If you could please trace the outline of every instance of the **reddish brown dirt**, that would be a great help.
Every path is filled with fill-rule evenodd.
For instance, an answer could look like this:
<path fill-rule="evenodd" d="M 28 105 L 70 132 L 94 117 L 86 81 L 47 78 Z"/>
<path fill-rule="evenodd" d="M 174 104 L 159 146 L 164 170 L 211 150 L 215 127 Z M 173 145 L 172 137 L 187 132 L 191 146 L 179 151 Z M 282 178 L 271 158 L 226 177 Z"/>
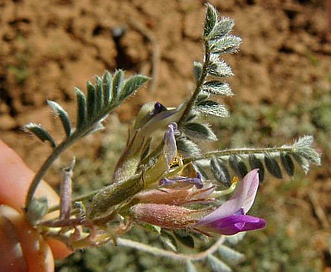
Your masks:
<path fill-rule="evenodd" d="M 201 59 L 202 51 L 200 37 L 204 13 L 203 1 L 73 1 L 32 1 L 17 1 L 1 1 L 0 36 L 1 40 L 0 55 L 0 121 L 1 137 L 10 144 L 34 167 L 40 156 L 40 151 L 35 152 L 30 139 L 22 135 L 18 144 L 18 128 L 30 121 L 41 122 L 52 129 L 53 119 L 46 108 L 45 99 L 55 100 L 65 105 L 72 102 L 74 98 L 73 86 L 85 89 L 85 80 L 93 80 L 93 76 L 102 74 L 105 69 L 125 68 L 129 73 L 140 72 L 150 75 L 152 65 L 156 66 L 156 78 L 152 93 L 145 89 L 131 99 L 130 103 L 121 107 L 119 113 L 122 120 L 128 120 L 145 100 L 158 100 L 169 106 L 176 104 L 192 90 L 192 61 Z M 233 56 L 229 59 L 237 76 L 231 82 L 238 99 L 255 104 L 263 102 L 279 103 L 280 107 L 285 107 L 307 95 L 316 84 L 328 90 L 330 86 L 327 76 L 331 58 L 331 45 L 325 41 L 327 27 L 326 14 L 323 1 L 301 1 L 308 3 L 303 4 L 293 1 L 275 1 L 239 1 L 212 1 L 223 15 L 233 17 L 236 21 L 235 33 L 244 38 L 240 54 Z M 111 34 L 112 28 L 126 28 L 125 34 L 117 44 Z M 152 63 L 154 49 L 148 35 L 155 39 L 160 54 L 157 62 Z M 313 65 L 314 60 L 319 62 L 318 66 Z"/>
<path fill-rule="evenodd" d="M 74 85 L 85 91 L 85 80 L 93 80 L 93 75 L 101 75 L 105 69 L 113 71 L 117 68 L 123 68 L 130 74 L 138 72 L 150 75 L 154 70 L 155 76 L 153 91 L 147 88 L 143 89 L 127 103 L 119 108 L 118 112 L 121 119 L 127 121 L 146 100 L 158 100 L 168 106 L 175 105 L 192 90 L 192 61 L 201 59 L 202 49 L 200 37 L 204 13 L 204 1 L 192 0 L 116 0 L 112 1 L 90 0 L 55 0 L 49 1 L 27 0 L 0 0 L 0 137 L 17 151 L 35 171 L 38 168 L 48 150 L 23 134 L 20 128 L 29 121 L 41 123 L 55 133 L 59 128 L 45 103 L 45 99 L 55 100 L 61 104 L 73 115 Z M 276 104 L 280 107 L 286 107 L 310 95 L 314 88 L 321 88 L 327 92 L 331 90 L 330 74 L 331 58 L 330 29 L 327 24 L 326 1 L 320 0 L 303 1 L 287 0 L 253 1 L 233 0 L 211 1 L 223 15 L 233 17 L 236 22 L 235 33 L 244 38 L 240 53 L 229 58 L 236 76 L 230 81 L 238 99 L 254 106 L 262 103 Z M 112 29 L 125 28 L 125 35 L 117 42 L 112 36 Z M 87 139 L 85 145 L 93 145 L 92 140 Z"/>

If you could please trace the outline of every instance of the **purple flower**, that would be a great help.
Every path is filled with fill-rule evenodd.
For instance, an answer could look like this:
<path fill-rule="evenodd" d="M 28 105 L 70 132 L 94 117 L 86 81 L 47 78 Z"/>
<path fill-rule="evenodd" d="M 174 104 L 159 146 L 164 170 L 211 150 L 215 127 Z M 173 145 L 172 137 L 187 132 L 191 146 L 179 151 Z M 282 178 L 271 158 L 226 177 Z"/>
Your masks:
<path fill-rule="evenodd" d="M 264 219 L 246 215 L 253 203 L 256 195 L 259 183 L 258 169 L 254 169 L 245 176 L 237 188 L 233 196 L 214 211 L 201 219 L 194 227 L 203 231 L 214 232 L 225 235 L 232 235 L 244 231 L 260 229 L 265 227 L 266 223 Z"/>
<path fill-rule="evenodd" d="M 159 185 L 161 186 L 168 187 L 179 185 L 177 186 L 184 186 L 192 184 L 198 189 L 202 189 L 203 188 L 203 184 L 202 180 L 201 175 L 198 171 L 197 173 L 197 177 L 188 177 L 178 176 L 168 179 L 169 178 L 164 178 L 159 181 Z"/>

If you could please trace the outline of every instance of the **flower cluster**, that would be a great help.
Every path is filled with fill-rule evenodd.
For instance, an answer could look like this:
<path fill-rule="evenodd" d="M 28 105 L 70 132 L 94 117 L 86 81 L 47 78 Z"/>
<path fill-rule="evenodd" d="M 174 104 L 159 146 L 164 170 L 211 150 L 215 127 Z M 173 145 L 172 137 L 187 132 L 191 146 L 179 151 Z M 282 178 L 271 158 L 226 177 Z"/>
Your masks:
<path fill-rule="evenodd" d="M 224 191 L 217 191 L 217 187 L 211 182 L 203 179 L 200 173 L 192 163 L 184 163 L 178 151 L 176 137 L 180 134 L 176 122 L 170 122 L 164 134 L 162 151 L 157 160 L 150 171 L 148 169 L 141 175 L 129 182 L 118 182 L 106 188 L 95 196 L 89 209 L 88 218 L 92 223 L 107 223 L 120 211 L 130 226 L 128 230 L 135 224 L 148 224 L 171 230 L 184 229 L 205 234 L 216 233 L 227 235 L 232 235 L 239 232 L 264 228 L 266 223 L 263 219 L 246 215 L 253 204 L 259 185 L 259 178 L 258 169 L 251 170 L 240 182 L 234 181 L 231 187 Z M 151 117 L 147 123 L 147 128 L 156 120 L 165 120 L 177 113 L 178 109 L 169 113 L 160 103 L 156 103 L 153 110 L 147 115 Z M 235 188 L 235 192 L 231 198 L 217 207 L 218 196 L 226 193 L 231 193 Z M 116 205 L 123 197 L 122 193 L 132 197 L 127 200 L 122 208 Z M 156 169 L 159 173 L 157 177 L 149 172 Z M 146 127 L 146 123 L 138 130 L 141 134 Z M 129 156 L 122 160 L 121 168 L 126 167 L 124 162 Z M 144 184 L 144 189 L 137 190 L 141 182 Z M 133 145 L 137 142 L 138 136 L 132 138 Z M 163 110 L 155 114 L 157 108 L 162 108 Z M 114 190 L 121 191 L 121 194 L 116 194 Z M 109 206 L 116 206 L 110 210 Z M 158 116 L 163 113 L 162 119 Z M 118 171 L 117 176 L 123 172 Z"/>
<path fill-rule="evenodd" d="M 140 193 L 135 198 L 140 202 L 131 208 L 132 215 L 138 223 L 147 223 L 170 229 L 184 228 L 205 233 L 212 232 L 227 235 L 232 235 L 239 232 L 264 228 L 266 224 L 265 220 L 252 216 L 246 215 L 253 204 L 259 185 L 259 179 L 258 170 L 254 169 L 247 174 L 239 183 L 233 196 L 213 211 L 209 208 L 197 209 L 190 209 L 183 206 L 192 203 L 211 203 L 215 202 L 214 195 L 218 195 L 214 186 L 203 186 L 198 172 L 196 178 L 186 177 L 176 177 L 171 180 L 171 185 L 176 186 L 176 180 L 182 187 L 184 182 L 187 185 L 183 188 L 178 188 L 168 189 L 160 188 Z M 161 186 L 169 185 L 170 181 L 164 182 L 164 178 L 160 183 Z M 200 180 L 193 183 L 199 185 L 195 187 L 192 185 L 192 180 Z"/>

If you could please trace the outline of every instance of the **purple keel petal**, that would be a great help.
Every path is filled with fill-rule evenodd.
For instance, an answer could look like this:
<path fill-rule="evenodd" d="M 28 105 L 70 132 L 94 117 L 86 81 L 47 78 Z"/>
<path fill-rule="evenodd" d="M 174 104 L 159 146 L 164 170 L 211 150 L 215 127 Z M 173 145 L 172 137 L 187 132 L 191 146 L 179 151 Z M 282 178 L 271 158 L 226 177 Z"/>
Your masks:
<path fill-rule="evenodd" d="M 196 228 L 206 231 L 214 232 L 225 235 L 233 235 L 239 232 L 260 229 L 265 227 L 266 223 L 264 219 L 246 215 L 232 215 L 227 217 L 214 221 L 204 225 L 199 224 Z"/>

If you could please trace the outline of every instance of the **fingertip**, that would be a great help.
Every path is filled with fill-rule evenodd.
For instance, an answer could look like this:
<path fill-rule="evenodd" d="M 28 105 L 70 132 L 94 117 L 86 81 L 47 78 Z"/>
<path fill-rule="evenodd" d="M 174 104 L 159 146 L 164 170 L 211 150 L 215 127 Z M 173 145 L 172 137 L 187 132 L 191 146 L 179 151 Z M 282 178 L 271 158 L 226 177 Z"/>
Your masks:
<path fill-rule="evenodd" d="M 14 208 L 17 210 L 21 210 L 24 205 L 25 196 L 34 174 L 25 164 L 19 156 L 9 147 L 5 143 L 0 140 L 0 203 L 5 204 Z"/>
<path fill-rule="evenodd" d="M 59 241 L 54 239 L 51 239 L 47 241 L 53 253 L 54 260 L 55 259 L 62 259 L 67 257 L 74 252 L 66 246 L 66 245 Z"/>
<path fill-rule="evenodd" d="M 19 211 L 21 211 L 24 206 L 26 195 L 29 187 L 35 175 L 31 169 L 27 167 L 23 160 L 21 159 L 15 151 L 8 146 L 0 139 L 0 203 L 10 206 Z M 48 205 L 50 206 L 58 204 L 59 198 L 55 191 L 46 182 L 42 181 L 41 182 L 38 187 L 36 194 L 37 197 L 46 197 L 48 200 Z"/>
<path fill-rule="evenodd" d="M 54 260 L 52 252 L 48 244 L 36 229 L 32 228 L 26 221 L 22 214 L 10 207 L 5 205 L 0 205 L 0 222 L 2 237 L 2 245 L 0 248 L 2 258 L 7 254 L 9 258 L 2 259 L 0 271 L 37 271 L 54 272 Z M 15 266 L 17 270 L 12 270 L 13 266 Z"/>

